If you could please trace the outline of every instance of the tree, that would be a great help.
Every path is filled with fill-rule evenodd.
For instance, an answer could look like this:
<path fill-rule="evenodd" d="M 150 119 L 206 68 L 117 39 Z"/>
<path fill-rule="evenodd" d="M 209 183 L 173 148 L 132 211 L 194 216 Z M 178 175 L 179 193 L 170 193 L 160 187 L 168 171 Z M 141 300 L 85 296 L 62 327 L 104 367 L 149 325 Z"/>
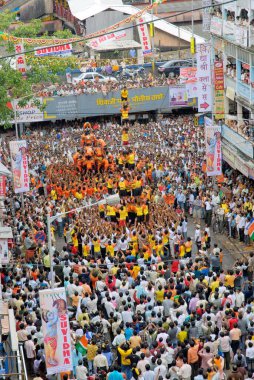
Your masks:
<path fill-rule="evenodd" d="M 7 129 L 10 125 L 10 122 L 14 116 L 12 108 L 7 106 L 15 99 L 20 99 L 18 104 L 23 107 L 31 99 L 36 102 L 36 92 L 35 88 L 39 85 L 47 83 L 52 84 L 60 81 L 59 73 L 64 74 L 68 67 L 72 68 L 77 67 L 76 57 L 35 57 L 33 53 L 26 54 L 26 55 L 26 61 L 28 69 L 25 77 L 18 71 L 11 67 L 10 63 L 10 59 L 0 59 L 0 121 Z M 42 29 L 42 24 L 41 20 L 30 20 L 29 23 L 15 22 L 15 25 L 11 25 L 15 19 L 15 15 L 8 12 L 0 13 L 0 32 L 7 33 L 11 30 L 11 34 L 17 37 L 26 38 L 36 38 Z M 72 33 L 68 30 L 55 32 L 53 38 L 69 38 L 73 37 Z M 6 50 L 6 56 L 8 56 L 8 51 L 14 52 L 14 44 L 8 41 L 2 40 Z M 31 45 L 25 45 L 25 50 L 31 50 Z"/>

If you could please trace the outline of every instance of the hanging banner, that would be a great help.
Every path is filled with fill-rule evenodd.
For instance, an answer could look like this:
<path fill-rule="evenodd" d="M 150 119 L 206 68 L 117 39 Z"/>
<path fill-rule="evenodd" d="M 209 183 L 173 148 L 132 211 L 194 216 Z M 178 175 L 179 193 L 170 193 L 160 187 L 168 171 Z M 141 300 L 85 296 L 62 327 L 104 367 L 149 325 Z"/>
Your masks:
<path fill-rule="evenodd" d="M 185 86 L 174 86 L 169 88 L 169 105 L 170 107 L 175 106 L 188 106 L 188 93 Z"/>
<path fill-rule="evenodd" d="M 214 64 L 214 109 L 215 119 L 220 120 L 220 119 L 224 119 L 225 115 L 224 98 L 224 74 L 223 61 L 215 61 Z"/>
<path fill-rule="evenodd" d="M 12 169 L 14 184 L 14 189 L 15 193 L 21 193 L 29 191 L 29 179 L 28 166 L 27 143 L 24 139 L 19 141 L 10 141 L 10 149 Z"/>
<path fill-rule="evenodd" d="M 9 252 L 8 243 L 8 239 L 0 239 L 0 263 L 5 265 L 9 263 Z"/>
<path fill-rule="evenodd" d="M 212 93 L 211 82 L 212 84 L 211 77 L 211 46 L 208 42 L 203 44 L 198 44 L 196 49 L 197 53 L 196 52 L 197 66 L 197 78 L 199 87 L 198 106 L 198 112 L 212 112 Z"/>
<path fill-rule="evenodd" d="M 124 31 L 118 31 L 120 32 L 115 32 L 108 34 L 104 36 L 99 37 L 88 42 L 87 45 L 91 48 L 98 48 L 101 44 L 105 44 L 108 42 L 114 41 L 126 37 L 126 32 Z"/>
<path fill-rule="evenodd" d="M 211 19 L 210 24 L 210 33 L 220 36 L 222 35 L 223 24 L 223 20 L 222 19 L 215 16 L 214 15 Z"/>
<path fill-rule="evenodd" d="M 180 78 L 179 76 L 180 82 L 181 84 L 192 83 L 196 83 L 197 81 L 197 68 L 195 67 L 186 67 L 184 68 L 180 68 Z"/>
<path fill-rule="evenodd" d="M 56 46 L 52 46 L 39 48 L 35 48 L 35 56 L 39 57 L 46 56 L 58 56 L 63 57 L 70 56 L 72 53 L 72 44 L 64 44 L 62 45 Z"/>
<path fill-rule="evenodd" d="M 56 289 L 39 290 L 40 307 L 42 319 L 42 328 L 44 340 L 45 358 L 47 370 L 47 374 L 50 375 L 72 370 L 72 356 L 71 341 L 67 306 L 65 288 L 58 288 Z"/>
<path fill-rule="evenodd" d="M 221 137 L 221 126 L 207 126 L 207 124 L 205 128 L 206 154 L 206 158 L 207 176 L 214 176 L 221 175 L 222 173 L 222 160 Z"/>
<path fill-rule="evenodd" d="M 6 177 L 2 175 L 0 175 L 0 196 L 5 196 L 6 194 Z"/>
<path fill-rule="evenodd" d="M 142 46 L 143 56 L 148 55 L 152 53 L 150 38 L 147 26 L 147 24 L 143 24 L 145 21 L 146 20 L 142 17 L 140 17 L 137 21 L 139 37 L 140 38 L 140 42 Z"/>
<path fill-rule="evenodd" d="M 203 32 L 208 32 L 210 31 L 211 19 L 211 10 L 210 8 L 212 4 L 212 0 L 202 0 L 203 15 L 202 20 L 202 28 Z"/>
<path fill-rule="evenodd" d="M 24 45 L 21 41 L 21 43 L 15 45 L 15 53 L 17 54 L 16 57 L 16 66 L 17 70 L 24 74 L 26 73 L 26 64 L 24 52 Z"/>

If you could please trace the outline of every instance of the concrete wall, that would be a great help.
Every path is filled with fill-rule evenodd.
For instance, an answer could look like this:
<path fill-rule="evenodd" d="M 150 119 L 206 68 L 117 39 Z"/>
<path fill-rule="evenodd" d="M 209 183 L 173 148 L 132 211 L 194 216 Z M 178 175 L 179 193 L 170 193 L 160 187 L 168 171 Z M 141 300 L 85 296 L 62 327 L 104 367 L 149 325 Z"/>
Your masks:
<path fill-rule="evenodd" d="M 86 33 L 88 34 L 93 33 L 110 26 L 124 19 L 129 15 L 122 13 L 110 10 L 108 10 L 100 13 L 94 16 L 87 19 L 86 22 Z M 133 39 L 133 31 L 134 30 L 130 29 L 126 31 L 127 35 L 125 39 Z M 130 24 L 126 24 L 126 27 L 130 26 Z"/>
<path fill-rule="evenodd" d="M 44 15 L 52 14 L 53 12 L 53 0 L 30 0 L 24 5 L 20 8 L 20 20 L 23 21 L 27 21 L 32 19 L 41 17 Z"/>
<path fill-rule="evenodd" d="M 184 41 L 185 40 L 180 40 L 176 37 L 168 34 L 155 28 L 155 47 L 156 47 L 164 48 L 164 50 L 170 50 L 172 47 L 175 51 L 175 49 L 183 47 L 187 47 L 189 46 L 188 42 Z"/>

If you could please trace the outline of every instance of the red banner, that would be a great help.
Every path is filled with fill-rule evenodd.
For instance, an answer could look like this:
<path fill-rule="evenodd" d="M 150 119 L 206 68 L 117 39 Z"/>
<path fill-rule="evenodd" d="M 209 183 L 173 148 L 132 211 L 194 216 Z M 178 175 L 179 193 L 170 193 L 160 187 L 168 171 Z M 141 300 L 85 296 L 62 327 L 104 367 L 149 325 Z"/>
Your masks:
<path fill-rule="evenodd" d="M 2 175 L 0 177 L 0 196 L 5 196 L 6 194 L 6 177 Z"/>

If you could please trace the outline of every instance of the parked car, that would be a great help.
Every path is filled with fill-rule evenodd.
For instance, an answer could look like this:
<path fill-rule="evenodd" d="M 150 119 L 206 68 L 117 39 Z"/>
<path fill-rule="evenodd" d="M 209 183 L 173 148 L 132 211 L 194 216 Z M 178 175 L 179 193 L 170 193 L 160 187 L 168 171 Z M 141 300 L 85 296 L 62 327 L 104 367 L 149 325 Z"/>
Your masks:
<path fill-rule="evenodd" d="M 110 80 L 111 81 L 117 81 L 117 79 L 111 76 L 103 76 L 103 75 L 96 72 L 88 72 L 80 74 L 78 77 L 74 78 L 73 77 L 72 83 L 75 85 L 82 81 L 82 80 L 86 81 L 90 81 L 95 82 L 96 79 L 94 78 L 98 78 L 99 82 L 106 82 Z"/>
<path fill-rule="evenodd" d="M 136 69 L 132 69 L 126 68 L 120 71 L 116 72 L 116 78 L 120 79 L 133 79 L 140 76 L 143 76 L 145 72 L 145 69 L 142 67 L 140 67 Z"/>
<path fill-rule="evenodd" d="M 192 60 L 172 60 L 167 62 L 166 62 L 162 65 L 158 67 L 158 72 L 162 74 L 164 73 L 167 76 L 173 76 L 171 77 L 179 76 L 180 74 L 180 68 L 187 67 L 191 67 L 192 65 Z M 194 63 L 196 67 L 196 63 L 194 61 Z"/>

